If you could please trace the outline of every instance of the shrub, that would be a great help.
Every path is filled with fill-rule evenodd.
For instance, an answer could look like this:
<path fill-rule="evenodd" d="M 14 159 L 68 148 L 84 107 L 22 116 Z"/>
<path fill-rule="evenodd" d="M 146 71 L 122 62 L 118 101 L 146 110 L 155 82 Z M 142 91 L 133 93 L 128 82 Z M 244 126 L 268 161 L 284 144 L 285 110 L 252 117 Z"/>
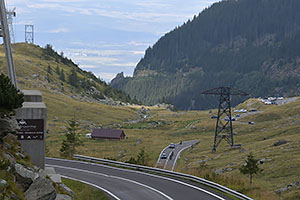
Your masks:
<path fill-rule="evenodd" d="M 9 78 L 5 75 L 1 73 L 0 76 L 0 111 L 10 112 L 11 111 L 14 109 L 22 107 L 22 103 L 24 102 L 24 94 L 19 91 L 11 82 Z"/>

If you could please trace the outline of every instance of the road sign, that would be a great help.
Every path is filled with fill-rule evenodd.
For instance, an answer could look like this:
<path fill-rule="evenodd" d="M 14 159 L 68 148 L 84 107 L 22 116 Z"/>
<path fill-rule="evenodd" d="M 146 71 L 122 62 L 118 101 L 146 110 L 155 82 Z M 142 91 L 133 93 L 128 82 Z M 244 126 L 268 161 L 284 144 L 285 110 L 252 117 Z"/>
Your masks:
<path fill-rule="evenodd" d="M 44 120 L 42 119 L 17 119 L 18 124 L 20 128 L 20 129 L 17 133 L 17 139 L 20 140 L 43 140 L 44 138 Z"/>

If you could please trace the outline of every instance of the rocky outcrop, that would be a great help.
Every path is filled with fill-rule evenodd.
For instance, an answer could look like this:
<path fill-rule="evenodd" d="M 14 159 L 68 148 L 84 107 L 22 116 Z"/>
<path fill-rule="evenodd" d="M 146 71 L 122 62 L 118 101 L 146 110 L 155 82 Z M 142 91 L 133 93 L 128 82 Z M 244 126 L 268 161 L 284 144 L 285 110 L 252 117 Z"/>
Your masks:
<path fill-rule="evenodd" d="M 0 152 L 0 171 L 1 175 L 3 174 L 5 178 L 1 179 L 0 180 L 1 191 L 0 196 L 1 199 L 10 200 L 15 200 L 24 199 L 24 195 L 27 200 L 55 200 L 57 197 L 57 192 L 54 186 L 55 185 L 51 179 L 46 175 L 45 171 L 31 164 L 28 156 L 25 155 L 20 145 L 17 141 L 15 134 L 18 128 L 15 118 L 11 116 L 6 116 L 0 113 L 0 147 L 3 151 Z M 68 191 L 64 192 L 71 195 L 60 195 L 57 200 L 67 200 L 74 199 L 75 195 L 68 187 Z M 59 191 L 64 191 L 65 187 L 58 185 Z"/>
<path fill-rule="evenodd" d="M 25 193 L 25 196 L 27 200 L 55 200 L 57 195 L 56 191 L 51 180 L 43 178 L 38 178 L 33 182 Z"/>
<path fill-rule="evenodd" d="M 124 73 L 122 72 L 120 73 L 118 73 L 115 78 L 114 77 L 111 81 L 111 86 L 114 87 L 114 85 L 119 84 L 119 82 L 125 78 L 124 75 Z"/>
<path fill-rule="evenodd" d="M 12 116 L 8 116 L 0 113 L 0 139 L 4 138 L 4 137 L 10 133 L 16 133 L 16 130 L 19 128 L 17 123 L 14 117 Z"/>

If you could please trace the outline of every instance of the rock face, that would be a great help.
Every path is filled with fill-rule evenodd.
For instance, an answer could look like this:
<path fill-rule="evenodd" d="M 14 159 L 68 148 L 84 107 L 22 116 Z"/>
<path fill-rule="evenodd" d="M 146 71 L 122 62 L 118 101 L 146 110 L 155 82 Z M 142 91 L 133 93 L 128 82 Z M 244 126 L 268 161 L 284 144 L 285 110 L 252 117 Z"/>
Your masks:
<path fill-rule="evenodd" d="M 55 200 L 57 195 L 56 192 L 55 188 L 53 187 L 53 183 L 49 179 L 39 178 L 33 182 L 25 193 L 25 196 L 27 200 Z"/>
<path fill-rule="evenodd" d="M 33 182 L 33 181 L 39 177 L 39 174 L 34 172 L 33 170 L 30 170 L 24 167 L 24 166 L 17 163 L 15 164 L 16 178 L 16 182 L 22 187 L 23 191 L 26 191 L 30 186 Z"/>
<path fill-rule="evenodd" d="M 22 195 L 19 195 L 20 191 L 23 191 L 25 196 L 27 200 L 55 200 L 57 195 L 54 184 L 46 175 L 45 171 L 35 166 L 32 166 L 29 161 L 28 156 L 25 155 L 21 147 L 17 141 L 15 134 L 18 128 L 19 128 L 16 121 L 14 117 L 9 117 L 4 115 L 0 113 L 0 150 L 1 148 L 0 156 L 1 166 L 0 173 L 6 174 L 4 179 L 0 179 L 0 192 L 4 192 L 4 199 L 15 200 L 23 199 Z M 68 200 L 73 199 L 74 193 L 69 189 L 67 189 L 71 191 L 65 192 L 70 196 L 66 195 L 61 195 L 57 200 Z M 58 187 L 62 188 L 61 191 L 66 189 L 58 184 Z M 16 188 L 18 189 L 11 189 Z"/>
<path fill-rule="evenodd" d="M 0 139 L 1 139 L 10 133 L 16 133 L 16 130 L 19 128 L 17 123 L 14 117 L 3 116 L 0 116 Z M 1 112 L 0 114 L 1 115 Z"/>
<path fill-rule="evenodd" d="M 113 80 L 112 78 L 111 85 L 112 87 L 117 84 L 122 80 L 125 78 L 124 75 L 124 74 L 122 71 L 120 74 L 119 72 Z"/>

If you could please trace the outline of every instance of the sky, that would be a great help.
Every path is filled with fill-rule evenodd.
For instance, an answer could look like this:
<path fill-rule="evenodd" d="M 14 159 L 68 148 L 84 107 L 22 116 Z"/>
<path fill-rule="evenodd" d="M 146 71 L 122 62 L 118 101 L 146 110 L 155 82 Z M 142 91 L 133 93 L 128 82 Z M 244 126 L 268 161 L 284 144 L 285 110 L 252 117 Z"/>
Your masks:
<path fill-rule="evenodd" d="M 150 46 L 153 46 L 158 39 L 166 33 L 181 25 L 189 19 L 192 19 L 194 15 L 198 15 L 203 9 L 208 7 L 218 0 L 107 0 L 5 0 L 7 9 L 16 8 L 17 15 L 14 19 L 15 42 L 25 42 L 25 25 L 34 25 L 34 43 L 43 47 L 47 44 L 51 44 L 56 51 L 60 52 L 64 52 L 64 55 L 70 58 L 84 70 L 93 72 L 98 77 L 108 82 L 115 77 L 117 73 L 123 72 L 127 76 L 132 76 L 136 65 L 144 55 L 145 50 Z"/>

